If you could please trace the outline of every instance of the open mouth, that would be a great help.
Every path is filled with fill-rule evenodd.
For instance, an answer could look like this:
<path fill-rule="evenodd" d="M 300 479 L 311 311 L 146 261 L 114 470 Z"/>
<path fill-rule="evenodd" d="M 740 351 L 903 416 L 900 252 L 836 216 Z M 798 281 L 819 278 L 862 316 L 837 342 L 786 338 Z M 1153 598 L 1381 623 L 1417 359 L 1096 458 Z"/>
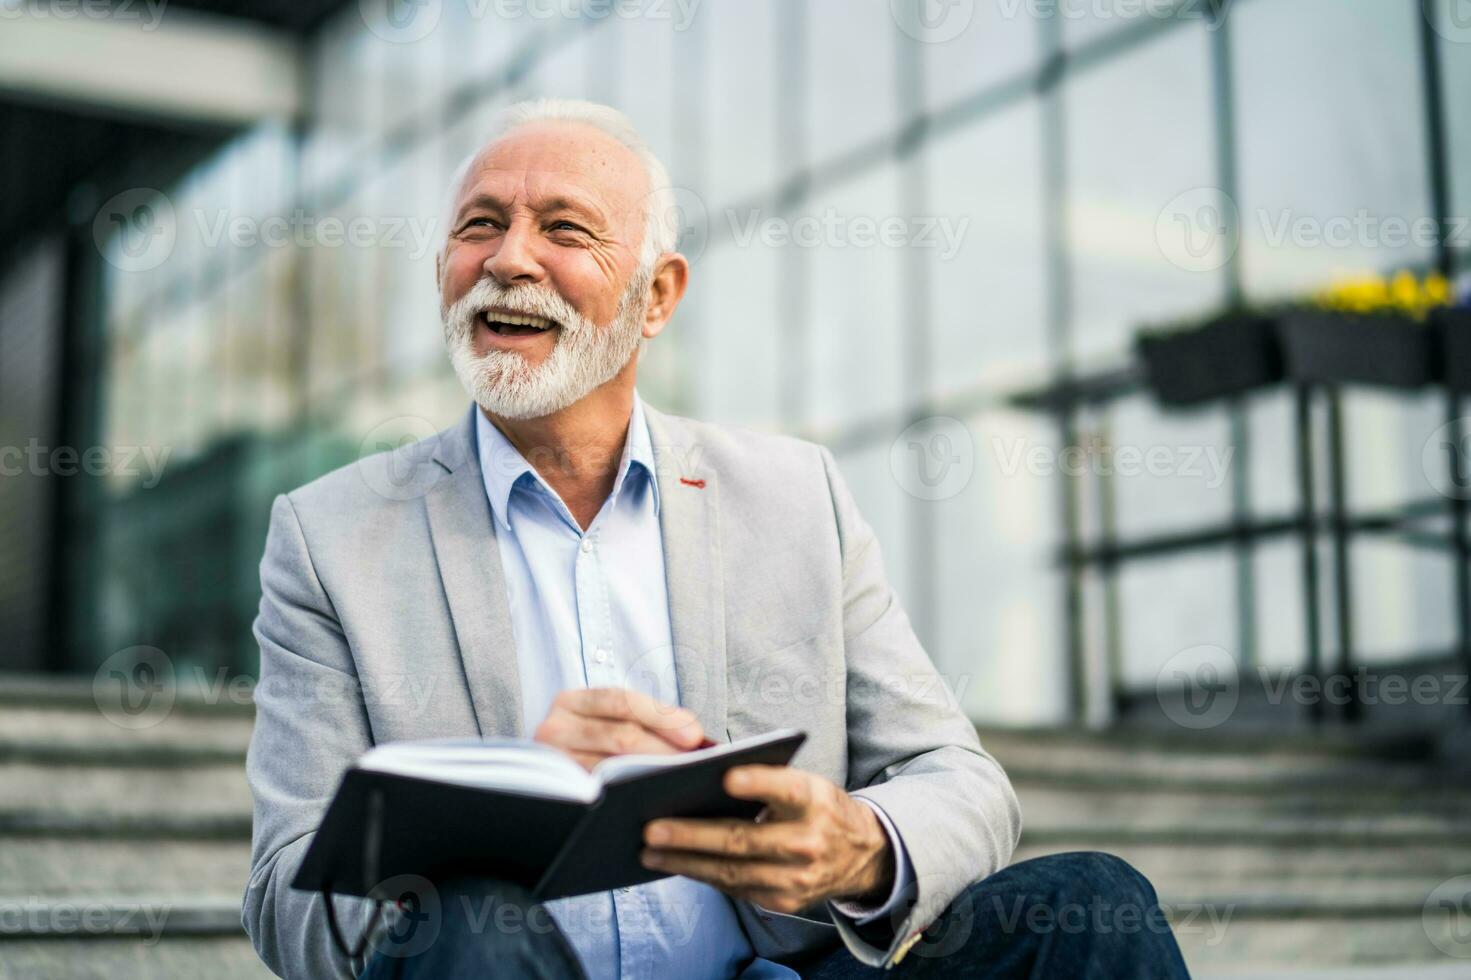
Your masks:
<path fill-rule="evenodd" d="M 552 330 L 559 326 L 556 322 L 541 316 L 496 310 L 484 310 L 479 315 L 479 319 L 491 332 L 503 337 L 532 336 Z"/>

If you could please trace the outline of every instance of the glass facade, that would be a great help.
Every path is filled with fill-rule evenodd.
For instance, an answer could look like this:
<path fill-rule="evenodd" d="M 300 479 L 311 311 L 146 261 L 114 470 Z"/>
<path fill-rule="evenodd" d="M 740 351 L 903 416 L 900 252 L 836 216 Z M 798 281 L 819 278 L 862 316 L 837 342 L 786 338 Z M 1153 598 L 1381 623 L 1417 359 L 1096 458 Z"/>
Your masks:
<path fill-rule="evenodd" d="M 706 0 L 702 3 L 442 0 L 405 9 L 388 1 L 348 6 L 308 40 L 309 118 L 253 128 L 163 193 L 177 238 L 159 261 L 138 262 L 122 232 L 103 249 L 98 341 L 74 371 L 98 382 L 97 443 L 167 452 L 161 476 L 119 472 L 74 507 L 65 558 L 74 570 L 68 658 L 81 668 L 138 642 L 161 646 L 179 663 L 252 671 L 256 570 L 271 496 L 356 457 L 452 424 L 467 403 L 443 356 L 433 275 L 448 176 L 503 105 L 538 94 L 597 99 L 626 111 L 669 166 L 680 195 L 694 277 L 683 307 L 640 367 L 642 396 L 667 411 L 818 439 L 831 445 L 883 547 L 891 577 L 932 654 L 978 719 L 1046 723 L 1064 715 L 1064 583 L 1056 557 L 1068 534 L 1057 420 L 1012 407 L 1010 397 L 1065 375 L 1126 362 L 1139 327 L 1213 310 L 1239 290 L 1253 299 L 1296 294 L 1351 272 L 1426 267 L 1435 250 L 1362 237 L 1341 248 L 1304 245 L 1293 223 L 1368 215 L 1416 221 L 1432 213 L 1419 0 L 1238 0 L 1212 21 L 1207 3 L 932 4 L 929 0 Z M 1268 517 L 1294 508 L 1291 399 L 1269 391 L 1242 409 L 1169 414 L 1140 394 L 1083 421 L 1119 447 L 1220 462 L 1116 477 L 1116 528 L 1124 539 L 1221 523 L 1239 506 L 1232 467 L 1241 464 L 1248 513 Z M 1240 555 L 1218 546 L 1137 563 L 1122 572 L 1111 601 L 1085 581 L 1086 604 L 1117 601 L 1126 679 L 1145 684 L 1173 652 L 1198 644 L 1243 645 L 1233 603 L 1244 587 L 1255 597 L 1254 644 L 1263 662 L 1300 664 L 1303 647 L 1295 546 L 1284 539 Z M 1450 558 L 1385 540 L 1355 547 L 1361 644 L 1386 659 L 1452 642 Z M 1346 398 L 1355 507 L 1387 506 L 1429 493 L 1419 451 L 1444 414 L 1435 400 L 1352 393 Z M 1437 41 L 1449 130 L 1443 147 L 1455 214 L 1471 213 L 1471 39 L 1444 2 Z M 1240 246 L 1219 263 L 1190 262 L 1165 241 L 1174 202 L 1204 193 L 1232 203 Z M 957 420 L 948 451 L 969 476 L 936 489 L 904 472 L 909 425 L 932 416 Z M 1074 517 L 1083 536 L 1100 530 L 1086 478 Z M 1250 458 L 1233 459 L 1236 431 L 1250 434 Z"/>

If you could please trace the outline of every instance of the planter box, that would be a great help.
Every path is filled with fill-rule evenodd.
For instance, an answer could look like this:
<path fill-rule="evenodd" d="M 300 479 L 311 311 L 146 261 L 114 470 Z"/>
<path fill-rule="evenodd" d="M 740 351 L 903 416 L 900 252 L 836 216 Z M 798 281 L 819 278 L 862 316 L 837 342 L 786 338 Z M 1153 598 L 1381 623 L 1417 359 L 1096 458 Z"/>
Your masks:
<path fill-rule="evenodd" d="M 1446 386 L 1455 391 L 1471 393 L 1471 308 L 1441 309 L 1434 314 L 1433 323 L 1440 340 L 1440 356 Z"/>
<path fill-rule="evenodd" d="M 1228 314 L 1195 329 L 1166 333 L 1142 333 L 1135 342 L 1138 354 L 1145 366 L 1149 385 L 1161 403 L 1178 406 L 1195 405 L 1235 395 L 1280 381 L 1283 376 L 1282 361 L 1272 320 L 1264 316 L 1248 314 Z"/>
<path fill-rule="evenodd" d="M 1350 314 L 1331 311 L 1303 310 L 1285 314 L 1279 325 L 1286 374 L 1291 380 L 1307 383 L 1357 383 L 1403 388 L 1420 387 L 1435 379 L 1436 329 L 1393 314 Z"/>

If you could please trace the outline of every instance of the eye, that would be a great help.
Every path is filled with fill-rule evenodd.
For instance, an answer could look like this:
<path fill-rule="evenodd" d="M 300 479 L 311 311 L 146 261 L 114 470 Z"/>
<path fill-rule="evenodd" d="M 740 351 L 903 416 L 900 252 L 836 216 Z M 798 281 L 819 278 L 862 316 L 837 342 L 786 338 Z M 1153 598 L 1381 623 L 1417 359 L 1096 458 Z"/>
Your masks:
<path fill-rule="evenodd" d="M 572 222 L 565 220 L 560 220 L 553 223 L 550 229 L 554 231 L 565 230 L 582 233 L 586 230 Z"/>

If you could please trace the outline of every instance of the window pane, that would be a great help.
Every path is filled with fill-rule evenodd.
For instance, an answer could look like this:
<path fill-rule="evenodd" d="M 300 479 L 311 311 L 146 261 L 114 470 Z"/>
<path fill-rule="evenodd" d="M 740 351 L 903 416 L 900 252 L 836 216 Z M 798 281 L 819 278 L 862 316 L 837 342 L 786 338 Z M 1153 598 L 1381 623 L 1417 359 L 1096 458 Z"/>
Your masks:
<path fill-rule="evenodd" d="M 707 175 L 707 204 L 712 208 L 723 207 L 774 187 L 780 178 L 779 167 L 794 167 L 801 163 L 777 145 L 778 25 L 780 0 L 723 0 L 702 6 L 695 30 L 702 32 L 707 53 L 705 106 L 701 119 Z"/>
<path fill-rule="evenodd" d="M 895 39 L 897 28 L 885 3 L 854 3 L 850 0 L 811 0 L 805 5 L 806 35 L 807 136 L 811 162 L 819 163 L 893 130 L 898 118 Z"/>
<path fill-rule="evenodd" d="M 787 326 L 781 315 L 779 296 L 779 263 L 786 260 L 779 251 L 754 244 L 744 247 L 731 243 L 710 251 L 694 267 L 687 301 L 696 300 L 701 315 L 688 350 L 692 351 L 697 376 L 691 390 L 696 412 L 712 420 L 769 429 L 778 429 L 782 404 L 780 392 L 782 359 L 790 356 L 790 346 L 782 337 Z M 674 325 L 677 329 L 684 311 L 683 305 Z"/>
<path fill-rule="evenodd" d="M 1422 222 L 1429 211 L 1418 56 L 1418 4 L 1387 4 L 1374 0 L 1301 0 L 1295 3 L 1243 3 L 1234 11 L 1233 72 L 1238 90 L 1242 266 L 1248 291 L 1263 298 L 1295 293 L 1362 270 L 1387 270 L 1429 260 L 1432 249 L 1408 242 L 1415 222 Z"/>
<path fill-rule="evenodd" d="M 930 370 L 934 388 L 941 394 L 969 390 L 984 382 L 1016 382 L 1045 373 L 1047 352 L 1046 268 L 1037 103 L 1030 100 L 1020 106 L 973 122 L 955 134 L 928 145 L 923 153 L 935 246 L 922 252 L 931 271 L 934 323 Z"/>
<path fill-rule="evenodd" d="M 1176 28 L 1115 60 L 1071 78 L 1065 87 L 1068 157 L 1068 238 L 1073 272 L 1073 352 L 1084 361 L 1127 353 L 1136 330 L 1145 322 L 1209 308 L 1222 300 L 1222 278 L 1217 269 L 1200 268 L 1163 249 L 1159 231 L 1161 215 L 1179 196 L 1215 183 L 1207 32 L 1201 26 Z"/>
<path fill-rule="evenodd" d="M 934 565 L 936 623 L 933 657 L 971 717 L 996 722 L 1034 723 L 1063 716 L 1063 677 L 1060 575 L 1052 560 L 1052 546 L 1057 540 L 1054 476 L 1024 463 L 1031 450 L 1056 451 L 1051 422 L 1039 416 L 995 410 L 968 419 L 975 460 L 972 476 L 955 496 L 935 501 L 913 500 L 910 507 L 933 508 L 934 554 L 918 556 Z"/>
<path fill-rule="evenodd" d="M 790 217 L 790 240 L 781 250 L 787 254 L 805 252 L 811 264 L 810 305 L 807 315 L 810 391 L 806 396 L 810 423 L 825 427 L 894 410 L 901 406 L 906 333 L 914 326 L 907 324 L 900 284 L 905 251 L 876 240 L 875 223 L 905 219 L 898 202 L 899 169 L 890 166 L 848 183 L 801 205 Z"/>
<path fill-rule="evenodd" d="M 927 109 L 940 108 L 1034 67 L 1040 58 L 1040 32 L 1034 18 L 1027 14 L 1025 2 L 1010 11 L 1007 4 L 982 2 L 968 9 L 964 4 L 932 5 L 928 21 L 906 24 L 923 40 L 910 40 L 915 36 L 901 37 L 901 43 L 913 43 L 924 67 L 925 99 Z M 927 6 L 927 0 L 914 0 L 919 7 Z M 935 8 L 941 8 L 936 19 Z"/>

